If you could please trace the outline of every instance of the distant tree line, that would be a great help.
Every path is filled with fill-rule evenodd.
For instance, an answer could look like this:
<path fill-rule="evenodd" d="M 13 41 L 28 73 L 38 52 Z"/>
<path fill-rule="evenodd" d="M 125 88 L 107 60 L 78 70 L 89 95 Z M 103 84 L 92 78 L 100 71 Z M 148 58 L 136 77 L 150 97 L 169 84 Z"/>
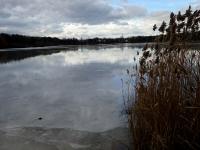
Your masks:
<path fill-rule="evenodd" d="M 79 43 L 77 39 L 70 39 L 64 40 L 66 39 L 61 39 L 49 37 L 34 37 L 21 35 L 13 34 L 12 35 L 10 34 L 1 33 L 0 36 L 0 48 L 14 48 L 31 47 L 37 47 L 48 46 L 63 45 L 67 44 L 71 45 L 75 45 Z"/>
<path fill-rule="evenodd" d="M 118 38 L 100 38 L 82 39 L 78 39 L 74 38 L 68 39 L 63 39 L 48 37 L 36 37 L 28 36 L 13 34 L 9 34 L 1 33 L 0 36 L 0 48 L 14 48 L 33 47 L 54 46 L 59 45 L 86 45 L 86 44 L 90 45 L 95 44 L 105 44 L 124 43 L 136 43 L 153 42 L 155 38 L 155 36 L 141 36 L 125 38 L 122 37 Z"/>
<path fill-rule="evenodd" d="M 72 38 L 66 39 L 62 39 L 51 37 L 36 37 L 20 35 L 15 34 L 11 34 L 1 33 L 0 36 L 0 48 L 14 48 L 33 47 L 53 46 L 60 45 L 85 45 L 102 44 L 106 44 L 125 43 L 139 43 L 154 42 L 157 36 L 138 36 L 125 38 L 121 37 L 117 38 L 101 38 L 81 39 Z M 196 42 L 200 42 L 200 32 L 196 32 L 189 41 Z M 190 37 L 190 35 L 187 36 Z"/>

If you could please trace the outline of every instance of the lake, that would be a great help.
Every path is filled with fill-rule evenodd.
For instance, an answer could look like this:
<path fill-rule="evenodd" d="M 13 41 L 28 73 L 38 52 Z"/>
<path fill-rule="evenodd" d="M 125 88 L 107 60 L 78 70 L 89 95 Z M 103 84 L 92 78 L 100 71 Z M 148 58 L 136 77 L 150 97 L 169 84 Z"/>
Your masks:
<path fill-rule="evenodd" d="M 53 149 L 63 150 L 66 149 L 127 149 L 129 138 L 126 119 L 122 113 L 123 109 L 122 80 L 127 80 L 127 69 L 132 69 L 135 62 L 133 58 L 137 56 L 137 51 L 141 50 L 141 44 L 118 44 L 116 45 L 77 46 L 67 46 L 31 49 L 33 48 L 1 50 L 0 63 L 0 149 L 8 150 L 14 148 L 15 150 L 36 149 L 40 150 Z"/>

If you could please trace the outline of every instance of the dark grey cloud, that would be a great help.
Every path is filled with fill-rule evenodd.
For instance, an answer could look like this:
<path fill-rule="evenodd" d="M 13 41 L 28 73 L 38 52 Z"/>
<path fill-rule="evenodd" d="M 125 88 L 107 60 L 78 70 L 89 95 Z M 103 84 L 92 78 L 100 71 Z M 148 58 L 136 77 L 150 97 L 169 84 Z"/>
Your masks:
<path fill-rule="evenodd" d="M 168 22 L 170 11 L 164 11 L 164 7 L 159 9 L 159 11 L 155 11 L 156 6 L 152 11 L 151 6 L 145 5 L 144 6 L 136 5 L 132 2 L 128 0 L 120 0 L 116 3 L 113 3 L 113 0 L 30 0 L 0 0 L 0 32 L 19 33 L 31 35 L 48 36 L 71 37 L 94 37 L 98 36 L 105 37 L 121 36 L 122 32 L 123 33 L 134 35 L 143 34 L 151 34 L 153 24 L 158 24 L 164 20 Z M 191 3 L 194 8 L 200 8 L 199 2 L 200 0 L 191 0 Z M 168 5 L 166 10 L 170 10 Z M 167 0 L 171 2 L 172 4 L 172 0 Z M 162 3 L 160 1 L 158 4 Z M 149 11 L 146 9 L 149 8 Z"/>
<path fill-rule="evenodd" d="M 126 4 L 116 7 L 111 5 L 111 0 L 55 0 L 34 0 L 30 1 L 26 0 L 0 0 L 0 31 L 2 27 L 3 28 L 9 30 L 14 30 L 19 31 L 30 32 L 34 29 L 38 32 L 48 32 L 48 30 L 53 33 L 58 31 L 62 31 L 62 27 L 58 25 L 65 23 L 74 23 L 94 25 L 105 24 L 112 22 L 118 22 L 122 20 L 130 19 L 136 17 L 140 17 L 146 15 L 147 11 L 145 8 L 133 5 Z M 45 25 L 48 27 L 44 29 Z M 53 28 L 56 26 L 57 28 Z"/>
<path fill-rule="evenodd" d="M 10 13 L 11 17 L 25 17 L 28 19 L 41 19 L 40 22 L 53 21 L 78 23 L 93 24 L 100 24 L 115 21 L 121 19 L 126 19 L 128 18 L 141 16 L 146 14 L 146 9 L 142 7 L 131 5 L 126 5 L 116 8 L 110 5 L 109 0 L 95 0 L 97 1 L 89 0 L 72 0 L 74 1 L 68 0 L 56 0 L 58 1 L 50 0 L 32 0 L 31 3 L 27 3 L 27 1 L 23 0 L 12 0 L 4 1 L 6 0 L 1 0 L 3 4 L 0 7 L 6 10 Z"/>
<path fill-rule="evenodd" d="M 2 10 L 0 10 L 0 18 L 6 18 L 10 17 L 10 14 L 5 12 Z"/>

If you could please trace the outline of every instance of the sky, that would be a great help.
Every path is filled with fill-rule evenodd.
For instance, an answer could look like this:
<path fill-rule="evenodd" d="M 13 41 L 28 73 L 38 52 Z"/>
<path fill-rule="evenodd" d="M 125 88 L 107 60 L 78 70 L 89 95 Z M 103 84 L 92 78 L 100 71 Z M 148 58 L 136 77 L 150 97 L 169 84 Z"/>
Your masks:
<path fill-rule="evenodd" d="M 82 38 L 105 37 L 119 37 L 123 35 L 125 37 L 143 35 L 152 35 L 157 34 L 152 31 L 152 26 L 155 24 L 160 24 L 163 20 L 168 21 L 170 12 L 178 12 L 179 10 L 184 11 L 190 4 L 193 9 L 200 9 L 200 0 L 0 0 L 0 32 L 7 33 L 28 35 L 35 36 L 46 36 L 62 38 Z"/>

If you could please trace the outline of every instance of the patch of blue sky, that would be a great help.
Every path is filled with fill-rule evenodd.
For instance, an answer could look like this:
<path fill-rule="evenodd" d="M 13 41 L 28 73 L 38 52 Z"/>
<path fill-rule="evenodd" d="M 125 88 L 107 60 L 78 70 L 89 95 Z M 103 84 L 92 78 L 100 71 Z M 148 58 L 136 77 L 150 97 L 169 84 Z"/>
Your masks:
<path fill-rule="evenodd" d="M 148 11 L 152 12 L 150 11 L 177 11 L 183 8 L 187 8 L 190 5 L 194 4 L 197 0 L 112 0 L 112 5 L 118 6 L 123 3 L 127 3 L 129 4 L 145 7 Z"/>

